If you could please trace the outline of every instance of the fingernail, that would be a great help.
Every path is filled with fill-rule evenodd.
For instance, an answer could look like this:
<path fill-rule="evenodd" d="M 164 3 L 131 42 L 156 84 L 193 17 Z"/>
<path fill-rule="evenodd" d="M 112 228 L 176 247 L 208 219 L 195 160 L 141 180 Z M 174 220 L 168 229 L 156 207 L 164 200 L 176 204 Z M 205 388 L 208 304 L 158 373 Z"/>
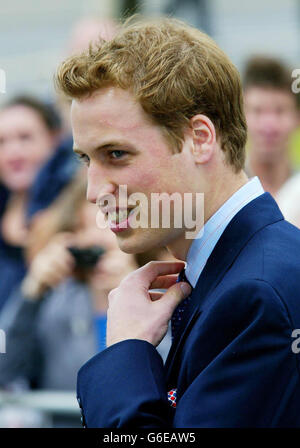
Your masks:
<path fill-rule="evenodd" d="M 191 287 L 188 283 L 184 282 L 180 284 L 181 289 L 184 295 L 184 296 L 188 296 L 191 292 Z"/>

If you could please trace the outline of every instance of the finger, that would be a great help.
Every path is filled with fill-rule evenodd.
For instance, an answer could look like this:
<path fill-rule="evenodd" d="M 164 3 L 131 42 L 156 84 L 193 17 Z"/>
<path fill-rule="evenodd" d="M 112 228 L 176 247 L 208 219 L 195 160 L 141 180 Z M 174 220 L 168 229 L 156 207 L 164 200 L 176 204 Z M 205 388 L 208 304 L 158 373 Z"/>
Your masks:
<path fill-rule="evenodd" d="M 58 260 L 60 261 L 55 260 L 51 260 L 53 261 L 45 266 L 45 271 L 59 275 L 66 275 L 72 272 L 75 266 L 75 261 L 62 258 L 64 259 Z"/>
<path fill-rule="evenodd" d="M 154 291 L 149 291 L 149 294 L 152 301 L 155 301 L 160 299 L 164 294 L 164 292 Z"/>
<path fill-rule="evenodd" d="M 153 289 L 157 289 L 161 288 L 163 289 L 167 289 L 176 283 L 178 277 L 177 273 L 172 275 L 160 276 L 158 277 L 151 283 L 150 288 Z"/>
<path fill-rule="evenodd" d="M 131 278 L 133 278 L 141 281 L 142 285 L 149 288 L 150 284 L 159 276 L 163 275 L 179 273 L 185 266 L 185 262 L 181 261 L 172 262 L 166 261 L 152 261 L 131 274 Z"/>
<path fill-rule="evenodd" d="M 75 267 L 76 261 L 74 256 L 70 253 L 65 253 L 64 256 L 63 263 L 61 263 L 61 265 L 65 264 L 71 269 Z"/>
<path fill-rule="evenodd" d="M 73 243 L 74 239 L 74 234 L 71 232 L 60 232 L 53 237 L 51 241 L 59 244 L 65 246 Z"/>
<path fill-rule="evenodd" d="M 191 286 L 186 282 L 179 282 L 169 288 L 162 298 L 161 297 L 160 303 L 164 303 L 167 309 L 168 309 L 168 313 L 170 318 L 173 313 L 173 312 L 180 302 L 190 295 L 192 290 Z"/>
<path fill-rule="evenodd" d="M 61 282 L 64 277 L 61 273 L 53 272 L 52 272 L 47 275 L 48 276 L 43 277 L 42 282 L 44 284 L 49 285 L 47 286 L 52 286 L 56 285 Z"/>
<path fill-rule="evenodd" d="M 51 255 L 51 260 L 49 256 L 48 259 L 50 265 L 51 263 L 51 266 L 55 266 L 58 269 L 63 269 L 64 266 L 74 267 L 76 261 L 74 256 L 65 248 L 64 247 L 60 247 L 55 250 L 54 249 Z"/>
<path fill-rule="evenodd" d="M 45 270 L 43 278 L 47 281 L 51 281 L 51 283 L 55 283 L 59 282 L 70 274 L 71 270 L 68 266 L 65 265 L 61 266 L 53 265 L 46 270 Z"/>

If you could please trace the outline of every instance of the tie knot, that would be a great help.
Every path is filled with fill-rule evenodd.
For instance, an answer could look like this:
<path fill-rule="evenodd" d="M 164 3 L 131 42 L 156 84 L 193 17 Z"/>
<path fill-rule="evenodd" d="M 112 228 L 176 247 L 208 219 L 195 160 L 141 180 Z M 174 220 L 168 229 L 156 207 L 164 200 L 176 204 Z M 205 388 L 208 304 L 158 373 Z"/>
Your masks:
<path fill-rule="evenodd" d="M 178 275 L 177 282 L 186 282 L 190 284 L 190 283 L 187 278 L 185 272 L 185 267 Z"/>

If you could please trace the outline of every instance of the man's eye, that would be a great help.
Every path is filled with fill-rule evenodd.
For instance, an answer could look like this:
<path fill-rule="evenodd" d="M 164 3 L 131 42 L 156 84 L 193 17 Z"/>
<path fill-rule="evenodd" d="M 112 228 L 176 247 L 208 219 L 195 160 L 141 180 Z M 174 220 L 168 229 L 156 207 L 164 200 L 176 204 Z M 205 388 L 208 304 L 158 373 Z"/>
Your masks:
<path fill-rule="evenodd" d="M 82 162 L 87 165 L 89 164 L 89 157 L 87 155 L 83 154 L 76 154 L 78 159 L 79 159 L 80 162 Z"/>
<path fill-rule="evenodd" d="M 112 159 L 120 159 L 124 157 L 127 153 L 126 151 L 120 150 L 112 150 L 114 151 L 109 151 L 109 155 L 110 155 Z"/>

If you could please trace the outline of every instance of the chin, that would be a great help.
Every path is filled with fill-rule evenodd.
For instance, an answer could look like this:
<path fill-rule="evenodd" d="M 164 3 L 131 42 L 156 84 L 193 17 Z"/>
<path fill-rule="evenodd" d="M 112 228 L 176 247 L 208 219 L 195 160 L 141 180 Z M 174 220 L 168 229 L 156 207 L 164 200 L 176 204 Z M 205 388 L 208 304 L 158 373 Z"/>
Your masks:
<path fill-rule="evenodd" d="M 151 238 L 149 234 L 147 237 L 140 235 L 140 237 L 136 236 L 129 237 L 125 238 L 121 237 L 117 237 L 118 244 L 120 249 L 124 252 L 130 254 L 136 254 L 145 252 L 151 250 L 155 248 L 164 247 L 164 246 L 160 240 L 156 238 Z"/>
<path fill-rule="evenodd" d="M 23 182 L 16 182 L 14 183 L 12 182 L 8 182 L 4 184 L 8 190 L 9 190 L 16 193 L 21 193 L 29 190 L 30 186 L 31 185 L 26 182 L 22 183 Z"/>
<path fill-rule="evenodd" d="M 128 254 L 139 254 L 154 248 L 154 247 L 158 247 L 155 244 L 151 245 L 147 244 L 146 246 L 144 243 L 132 242 L 127 241 L 123 240 L 124 241 L 118 241 L 119 246 L 120 250 Z"/>
<path fill-rule="evenodd" d="M 126 253 L 131 254 L 137 254 L 141 253 L 155 249 L 161 249 L 167 246 L 171 242 L 179 238 L 182 234 L 182 230 L 177 229 L 170 232 L 170 229 L 152 229 L 152 231 L 149 229 L 144 232 L 139 232 L 135 234 L 124 236 L 118 235 L 117 239 L 120 250 Z"/>

